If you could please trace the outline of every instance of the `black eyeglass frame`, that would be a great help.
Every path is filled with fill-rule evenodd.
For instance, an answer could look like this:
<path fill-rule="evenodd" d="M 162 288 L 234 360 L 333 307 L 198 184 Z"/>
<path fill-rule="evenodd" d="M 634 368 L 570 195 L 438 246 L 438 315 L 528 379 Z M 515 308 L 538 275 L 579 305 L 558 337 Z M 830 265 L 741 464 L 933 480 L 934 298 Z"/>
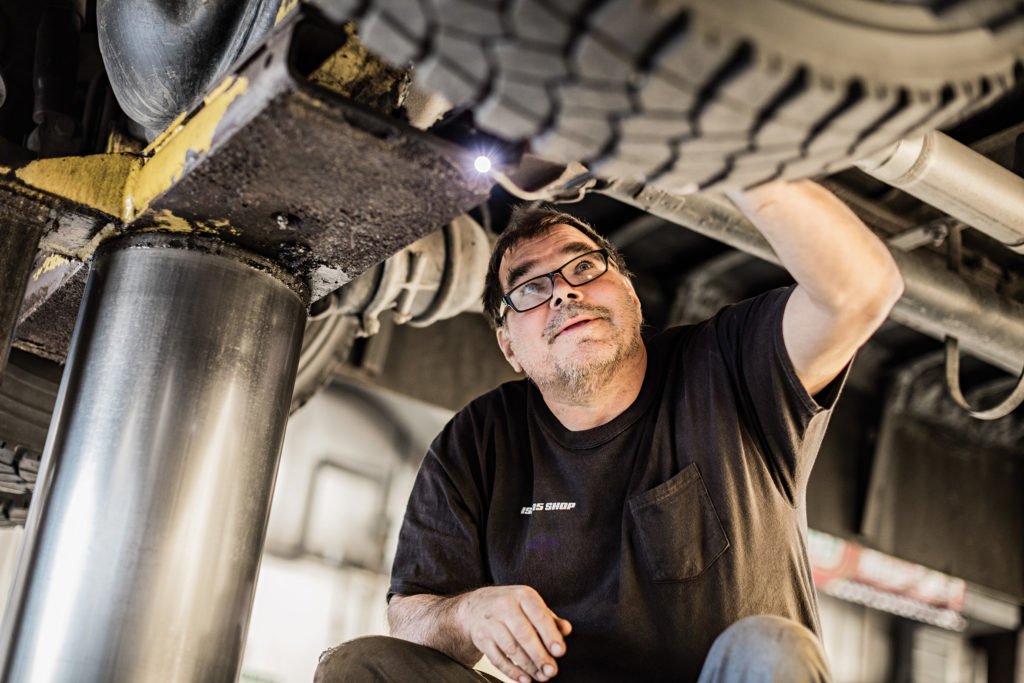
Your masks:
<path fill-rule="evenodd" d="M 507 309 L 522 313 L 529 311 L 544 305 L 553 298 L 554 290 L 554 276 L 559 274 L 570 286 L 577 287 L 592 283 L 608 272 L 610 264 L 614 264 L 614 260 L 609 257 L 608 250 L 603 248 L 582 253 L 572 258 L 557 269 L 550 272 L 529 278 L 502 295 L 502 305 L 497 316 L 499 320 L 503 319 Z M 595 277 L 580 283 L 573 282 L 563 274 L 562 270 L 575 261 L 579 259 L 594 254 L 600 254 L 604 260 L 605 270 Z M 537 304 L 524 309 L 517 308 L 511 301 L 511 294 L 529 283 L 547 277 L 551 286 L 551 292 L 547 298 Z"/>

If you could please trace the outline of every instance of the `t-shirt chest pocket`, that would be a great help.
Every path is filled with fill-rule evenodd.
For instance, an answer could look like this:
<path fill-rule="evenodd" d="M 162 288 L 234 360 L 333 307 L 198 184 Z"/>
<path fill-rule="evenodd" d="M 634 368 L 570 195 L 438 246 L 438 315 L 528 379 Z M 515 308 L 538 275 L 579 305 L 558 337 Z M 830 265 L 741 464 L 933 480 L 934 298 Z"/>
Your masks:
<path fill-rule="evenodd" d="M 729 542 L 707 490 L 695 464 L 690 464 L 666 482 L 629 499 L 629 508 L 634 522 L 636 541 L 655 582 L 686 581 L 697 577 L 728 549 Z"/>

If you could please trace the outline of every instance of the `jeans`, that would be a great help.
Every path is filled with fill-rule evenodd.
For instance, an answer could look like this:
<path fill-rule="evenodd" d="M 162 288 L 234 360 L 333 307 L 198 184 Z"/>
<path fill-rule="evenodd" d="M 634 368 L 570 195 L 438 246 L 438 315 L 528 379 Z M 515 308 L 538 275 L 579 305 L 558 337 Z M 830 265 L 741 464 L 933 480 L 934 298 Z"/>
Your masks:
<path fill-rule="evenodd" d="M 787 619 L 767 615 L 747 617 L 733 624 L 715 639 L 697 683 L 829 683 L 831 679 L 819 639 L 807 627 Z M 466 667 L 432 648 L 389 637 L 375 636 L 357 639 L 322 653 L 313 683 L 412 683 L 422 681 L 445 683 L 497 683 L 499 679 Z"/>

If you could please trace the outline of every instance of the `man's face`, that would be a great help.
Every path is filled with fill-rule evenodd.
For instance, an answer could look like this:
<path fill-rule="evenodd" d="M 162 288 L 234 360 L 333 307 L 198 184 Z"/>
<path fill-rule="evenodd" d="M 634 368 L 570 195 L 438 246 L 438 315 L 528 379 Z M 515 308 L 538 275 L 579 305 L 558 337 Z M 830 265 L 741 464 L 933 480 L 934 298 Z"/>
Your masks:
<path fill-rule="evenodd" d="M 608 273 L 584 285 L 572 287 L 559 275 L 554 276 L 553 296 L 547 303 L 525 312 L 506 309 L 504 325 L 497 330 L 498 341 L 506 358 L 516 371 L 524 371 L 542 388 L 551 383 L 569 389 L 607 370 L 640 348 L 640 304 L 630 283 L 610 262 Z M 539 237 L 515 245 L 504 254 L 498 270 L 504 293 L 531 278 L 555 270 L 574 257 L 599 248 L 591 239 L 571 225 L 558 224 Z"/>

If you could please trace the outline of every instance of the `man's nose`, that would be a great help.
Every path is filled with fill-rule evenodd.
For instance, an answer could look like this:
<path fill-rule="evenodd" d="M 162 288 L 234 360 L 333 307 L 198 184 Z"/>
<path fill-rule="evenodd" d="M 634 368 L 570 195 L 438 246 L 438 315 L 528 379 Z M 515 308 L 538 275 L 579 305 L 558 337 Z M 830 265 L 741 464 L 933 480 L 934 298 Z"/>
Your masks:
<path fill-rule="evenodd" d="M 567 299 L 577 300 L 581 299 L 581 294 L 578 288 L 572 285 L 560 274 L 555 274 L 552 278 L 552 285 L 553 289 L 552 293 L 551 304 L 552 308 L 557 308 L 564 304 Z"/>

